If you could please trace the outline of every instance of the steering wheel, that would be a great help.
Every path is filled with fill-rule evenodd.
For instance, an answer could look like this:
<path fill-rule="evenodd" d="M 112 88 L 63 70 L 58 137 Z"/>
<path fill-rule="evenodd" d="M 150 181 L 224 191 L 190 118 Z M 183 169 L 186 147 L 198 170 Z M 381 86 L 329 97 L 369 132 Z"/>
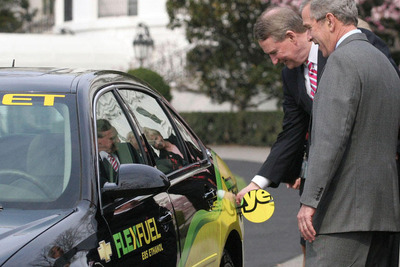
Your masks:
<path fill-rule="evenodd" d="M 10 176 L 15 176 L 19 178 L 17 179 L 22 179 L 29 182 L 33 184 L 43 192 L 46 196 L 50 196 L 53 195 L 52 191 L 48 188 L 46 184 L 42 183 L 34 176 L 27 173 L 23 171 L 19 170 L 5 169 L 7 170 L 0 170 L 0 183 L 5 184 L 7 184 L 6 179 L 10 179 L 9 175 Z"/>

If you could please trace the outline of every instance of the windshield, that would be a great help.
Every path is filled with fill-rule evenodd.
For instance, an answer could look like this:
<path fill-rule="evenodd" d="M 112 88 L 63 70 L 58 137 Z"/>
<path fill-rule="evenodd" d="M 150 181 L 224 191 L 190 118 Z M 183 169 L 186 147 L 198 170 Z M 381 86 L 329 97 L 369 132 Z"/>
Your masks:
<path fill-rule="evenodd" d="M 75 103 L 73 95 L 29 94 L 1 94 L 0 116 L 0 205 L 4 208 L 8 207 L 29 209 L 58 208 L 63 208 L 71 206 L 76 202 L 79 192 L 77 174 L 79 170 L 73 167 L 79 166 L 79 156 L 77 132 L 76 125 Z"/>

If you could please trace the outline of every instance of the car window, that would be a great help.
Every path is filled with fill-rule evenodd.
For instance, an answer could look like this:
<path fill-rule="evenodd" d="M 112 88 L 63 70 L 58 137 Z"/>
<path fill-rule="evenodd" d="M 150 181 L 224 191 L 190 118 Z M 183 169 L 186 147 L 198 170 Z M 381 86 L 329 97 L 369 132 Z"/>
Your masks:
<path fill-rule="evenodd" d="M 171 112 L 172 116 L 174 120 L 178 130 L 183 138 L 190 155 L 191 160 L 195 162 L 204 159 L 204 155 L 199 144 L 197 140 L 190 132 L 177 116 L 176 117 L 172 111 Z"/>
<path fill-rule="evenodd" d="M 170 173 L 179 169 L 188 164 L 188 161 L 181 143 L 179 141 L 172 125 L 163 109 L 154 98 L 144 93 L 133 90 L 120 90 L 121 95 L 128 104 L 133 112 L 148 143 L 150 144 L 157 168 L 166 174 Z"/>
<path fill-rule="evenodd" d="M 98 98 L 96 105 L 96 120 L 97 142 L 99 162 L 99 168 L 101 183 L 103 185 L 107 182 L 117 182 L 118 178 L 119 166 L 125 163 L 145 163 L 145 159 L 138 144 L 142 143 L 136 136 L 127 119 L 124 112 L 111 91 L 109 91 Z"/>
<path fill-rule="evenodd" d="M 74 98 L 69 95 L 31 94 L 6 94 L 3 98 L 13 97 L 12 103 L 3 102 L 0 106 L 0 155 L 0 203 L 3 204 L 8 202 L 20 207 L 30 208 L 33 203 L 37 209 L 45 205 L 52 208 L 69 205 L 77 200 L 77 194 L 72 192 L 80 191 L 75 187 L 79 184 L 76 179 L 73 185 L 71 177 L 80 177 L 71 175 L 74 172 L 79 173 L 79 152 L 76 134 L 77 130 Z M 68 192 L 72 194 L 62 199 Z"/>

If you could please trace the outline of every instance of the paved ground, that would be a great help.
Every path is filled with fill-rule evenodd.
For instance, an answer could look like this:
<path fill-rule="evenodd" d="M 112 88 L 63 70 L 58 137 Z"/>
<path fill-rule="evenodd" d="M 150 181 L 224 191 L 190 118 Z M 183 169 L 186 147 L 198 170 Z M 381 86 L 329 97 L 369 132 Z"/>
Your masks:
<path fill-rule="evenodd" d="M 269 149 L 264 147 L 263 148 L 257 147 L 235 146 L 209 146 L 223 159 L 243 160 L 263 163 L 269 153 Z M 277 265 L 277 266 L 282 267 L 301 267 L 302 265 L 303 256 L 300 255 L 290 260 Z"/>

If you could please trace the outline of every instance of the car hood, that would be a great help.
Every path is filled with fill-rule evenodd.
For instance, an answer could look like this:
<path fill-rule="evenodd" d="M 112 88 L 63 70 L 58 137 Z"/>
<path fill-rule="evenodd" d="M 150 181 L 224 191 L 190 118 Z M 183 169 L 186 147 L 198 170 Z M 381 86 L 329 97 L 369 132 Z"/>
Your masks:
<path fill-rule="evenodd" d="M 4 210 L 0 211 L 0 244 L 8 244 L 5 246 L 1 246 L 0 255 L 0 266 L 10 257 L 45 231 L 66 217 L 74 211 L 72 210 L 21 210 L 11 209 L 9 210 Z"/>

